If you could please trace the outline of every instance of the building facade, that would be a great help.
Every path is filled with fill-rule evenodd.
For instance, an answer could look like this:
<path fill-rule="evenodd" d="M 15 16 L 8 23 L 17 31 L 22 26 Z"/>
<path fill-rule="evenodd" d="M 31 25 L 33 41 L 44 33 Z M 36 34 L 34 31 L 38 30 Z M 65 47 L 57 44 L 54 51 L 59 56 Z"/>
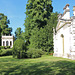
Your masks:
<path fill-rule="evenodd" d="M 7 36 L 2 36 L 1 40 L 2 38 L 2 46 L 10 46 L 11 49 L 13 47 L 14 37 L 15 36 L 9 36 L 11 35 Z"/>
<path fill-rule="evenodd" d="M 54 56 L 67 58 L 72 59 L 74 59 L 75 61 L 75 5 L 73 8 L 73 15 L 74 16 L 70 17 L 70 13 L 69 4 L 68 4 L 62 9 L 64 9 L 64 13 L 63 14 L 59 14 L 58 17 L 58 23 L 56 27 L 56 29 L 54 29 L 53 37 L 54 41 Z"/>

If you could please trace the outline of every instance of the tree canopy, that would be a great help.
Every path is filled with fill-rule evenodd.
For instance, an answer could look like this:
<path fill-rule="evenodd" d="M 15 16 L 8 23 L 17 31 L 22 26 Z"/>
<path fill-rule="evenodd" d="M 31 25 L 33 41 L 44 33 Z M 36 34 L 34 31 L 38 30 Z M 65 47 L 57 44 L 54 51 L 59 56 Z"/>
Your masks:
<path fill-rule="evenodd" d="M 16 39 L 19 39 L 21 36 L 22 31 L 20 27 L 18 27 L 15 32 L 15 35 Z"/>
<path fill-rule="evenodd" d="M 10 24 L 10 22 L 7 18 L 7 16 L 6 16 L 2 13 L 0 13 L 0 46 L 1 44 L 1 35 L 9 35 L 10 34 L 11 35 L 12 28 L 10 28 L 9 29 L 8 24 Z"/>
<path fill-rule="evenodd" d="M 28 2 L 26 6 L 26 10 L 27 9 L 25 13 L 26 13 L 26 18 L 24 26 L 25 24 L 25 34 L 26 44 L 28 48 L 34 48 L 41 49 L 45 51 L 49 51 L 48 52 L 52 49 L 53 45 L 53 41 L 52 37 L 53 39 L 52 31 L 53 33 L 52 27 L 53 29 L 53 25 L 55 27 L 57 20 L 57 13 L 52 13 L 53 9 L 52 5 L 52 1 L 50 0 L 28 0 Z"/>

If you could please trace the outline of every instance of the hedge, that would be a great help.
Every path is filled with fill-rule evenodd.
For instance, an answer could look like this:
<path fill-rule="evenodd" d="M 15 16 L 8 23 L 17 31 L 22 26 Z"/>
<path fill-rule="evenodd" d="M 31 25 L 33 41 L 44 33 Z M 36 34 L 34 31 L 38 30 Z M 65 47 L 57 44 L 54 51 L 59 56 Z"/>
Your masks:
<path fill-rule="evenodd" d="M 0 56 L 7 56 L 12 55 L 12 49 L 1 49 L 0 52 Z"/>
<path fill-rule="evenodd" d="M 9 46 L 0 46 L 0 49 L 9 49 L 11 47 Z"/>

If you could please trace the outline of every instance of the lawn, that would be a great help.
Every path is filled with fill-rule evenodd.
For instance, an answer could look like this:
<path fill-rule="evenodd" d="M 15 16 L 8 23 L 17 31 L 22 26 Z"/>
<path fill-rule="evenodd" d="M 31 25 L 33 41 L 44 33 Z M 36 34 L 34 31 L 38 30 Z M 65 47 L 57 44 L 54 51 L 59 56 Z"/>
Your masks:
<path fill-rule="evenodd" d="M 11 57 L 13 56 L 8 56 L 0 57 L 0 75 L 75 75 L 75 60 L 73 60 L 62 58 L 50 56 L 45 56 L 47 55 L 40 57 L 42 58 L 30 59 L 15 59 Z"/>

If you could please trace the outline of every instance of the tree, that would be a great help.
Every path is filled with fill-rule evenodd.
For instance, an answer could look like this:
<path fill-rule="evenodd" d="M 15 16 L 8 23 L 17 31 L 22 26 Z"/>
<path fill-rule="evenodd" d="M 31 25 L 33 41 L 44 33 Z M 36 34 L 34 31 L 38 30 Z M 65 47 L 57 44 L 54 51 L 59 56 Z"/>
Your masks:
<path fill-rule="evenodd" d="M 15 38 L 17 39 L 21 38 L 21 35 L 22 31 L 20 27 L 16 29 L 15 34 Z"/>
<path fill-rule="evenodd" d="M 37 1 L 33 0 L 28 0 L 28 3 L 26 7 L 27 11 L 26 12 L 26 17 L 27 15 L 25 22 L 24 26 L 25 24 L 25 35 L 26 43 L 28 47 L 32 47 L 31 46 L 35 48 L 36 46 L 35 47 L 36 43 L 32 44 L 34 41 L 35 43 L 35 41 L 38 42 L 37 44 L 40 45 L 36 47 L 38 48 L 42 48 L 42 46 L 38 40 L 41 40 L 41 38 L 38 39 L 38 38 L 37 39 L 37 41 L 36 40 L 36 39 L 33 38 L 38 36 L 38 37 L 42 37 L 44 37 L 40 35 L 41 29 L 42 31 L 42 33 L 47 25 L 47 22 L 50 18 L 52 11 L 53 11 L 52 2 L 51 0 L 35 0 Z M 41 42 L 42 43 L 43 43 L 43 41 Z"/>
<path fill-rule="evenodd" d="M 36 28 L 33 30 L 32 31 L 31 35 L 32 35 L 29 40 L 31 41 L 29 42 L 31 42 L 29 47 L 32 48 L 36 47 L 34 48 L 38 49 L 37 48 L 44 50 L 43 51 L 49 52 L 53 50 L 53 27 L 56 27 L 57 23 L 57 17 L 58 13 L 52 13 L 50 17 L 50 19 L 48 19 L 46 27 L 45 25 L 44 28 L 40 28 L 40 30 L 37 28 Z"/>
<path fill-rule="evenodd" d="M 25 44 L 24 40 L 20 39 L 18 39 L 14 42 L 13 49 L 13 57 L 21 58 L 25 58 Z"/>
<path fill-rule="evenodd" d="M 12 28 L 10 28 L 9 29 L 8 24 L 10 24 L 10 22 L 7 18 L 7 16 L 6 16 L 2 13 L 0 13 L 0 46 L 1 44 L 1 36 L 4 35 L 9 35 L 10 34 L 11 35 Z"/>

